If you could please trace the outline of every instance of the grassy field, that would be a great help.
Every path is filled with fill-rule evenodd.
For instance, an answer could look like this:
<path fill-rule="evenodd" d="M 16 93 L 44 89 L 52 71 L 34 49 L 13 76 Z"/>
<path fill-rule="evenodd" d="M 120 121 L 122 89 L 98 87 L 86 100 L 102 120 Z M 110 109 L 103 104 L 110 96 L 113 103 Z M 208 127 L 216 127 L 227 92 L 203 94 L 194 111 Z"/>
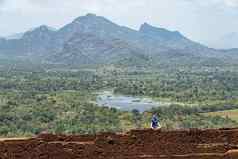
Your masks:
<path fill-rule="evenodd" d="M 214 116 L 228 117 L 233 120 L 238 121 L 238 109 L 234 109 L 236 110 L 231 110 L 221 111 L 215 112 L 205 113 L 205 115 Z"/>

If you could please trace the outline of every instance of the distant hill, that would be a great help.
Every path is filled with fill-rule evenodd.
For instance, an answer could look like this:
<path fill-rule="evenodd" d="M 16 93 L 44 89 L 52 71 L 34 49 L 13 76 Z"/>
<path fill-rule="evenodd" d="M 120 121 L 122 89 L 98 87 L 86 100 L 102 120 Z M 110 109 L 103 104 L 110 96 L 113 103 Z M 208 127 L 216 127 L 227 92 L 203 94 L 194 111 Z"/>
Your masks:
<path fill-rule="evenodd" d="M 56 30 L 44 25 L 24 33 L 21 38 L 9 39 L 0 38 L 0 54 L 22 56 L 33 58 L 39 58 L 49 62 L 58 63 L 79 65 L 82 64 L 111 64 L 118 63 L 123 64 L 138 65 L 150 63 L 155 63 L 159 60 L 166 60 L 175 59 L 179 62 L 183 62 L 184 58 L 194 59 L 199 58 L 223 58 L 228 56 L 229 52 L 212 49 L 191 40 L 187 38 L 178 31 L 170 31 L 166 29 L 152 26 L 147 23 L 143 23 L 138 31 L 116 24 L 105 18 L 94 14 L 87 14 L 86 16 L 82 16 L 77 18 L 72 22 L 64 26 L 58 30 Z"/>
<path fill-rule="evenodd" d="M 29 31 L 25 32 L 20 39 L 8 39 L 4 38 L 0 39 L 0 54 L 10 55 L 23 56 L 40 56 L 46 54 L 52 50 L 52 45 L 51 45 L 55 32 L 55 31 L 50 30 L 49 27 L 43 25 L 39 27 Z"/>
<path fill-rule="evenodd" d="M 13 34 L 6 37 L 7 40 L 17 39 L 21 39 L 23 37 L 24 33 L 15 33 L 17 34 Z"/>
<path fill-rule="evenodd" d="M 104 39 L 99 37 L 95 35 L 85 33 L 83 34 L 76 34 L 68 41 L 65 44 L 62 51 L 58 53 L 53 57 L 50 57 L 56 62 L 60 61 L 64 63 L 79 64 L 122 64 L 130 65 L 131 62 L 137 65 L 144 64 L 149 62 L 149 58 L 145 55 L 144 56 L 145 51 L 130 44 L 120 39 L 113 38 L 109 39 L 110 38 Z"/>

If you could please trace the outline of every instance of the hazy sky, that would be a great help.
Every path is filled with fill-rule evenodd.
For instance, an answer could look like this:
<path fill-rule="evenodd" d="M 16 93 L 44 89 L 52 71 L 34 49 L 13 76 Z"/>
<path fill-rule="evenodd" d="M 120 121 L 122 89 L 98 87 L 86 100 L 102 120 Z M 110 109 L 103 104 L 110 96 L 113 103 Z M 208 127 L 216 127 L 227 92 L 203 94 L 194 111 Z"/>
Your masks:
<path fill-rule="evenodd" d="M 138 29 L 142 23 L 147 22 L 153 25 L 166 28 L 172 30 L 178 30 L 190 38 L 203 43 L 210 42 L 218 38 L 227 33 L 238 32 L 238 0 L 0 0 L 0 18 L 1 22 L 0 27 L 0 36 L 5 36 L 13 33 L 22 32 L 34 27 L 44 24 L 58 28 L 70 22 L 77 17 L 84 15 L 87 13 L 95 13 L 98 15 L 104 16 L 113 21 L 119 24 Z"/>

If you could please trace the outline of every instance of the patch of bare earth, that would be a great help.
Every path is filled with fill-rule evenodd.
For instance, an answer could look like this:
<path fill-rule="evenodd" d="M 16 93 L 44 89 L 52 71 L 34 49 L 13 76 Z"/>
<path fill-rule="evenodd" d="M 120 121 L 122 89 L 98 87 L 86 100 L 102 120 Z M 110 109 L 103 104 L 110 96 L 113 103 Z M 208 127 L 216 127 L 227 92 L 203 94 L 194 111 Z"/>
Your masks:
<path fill-rule="evenodd" d="M 133 130 L 125 134 L 104 133 L 96 135 L 76 135 L 70 136 L 62 135 L 42 134 L 34 138 L 10 139 L 0 139 L 0 159 L 161 159 L 234 159 L 238 159 L 238 129 L 218 129 L 200 130 L 196 129 L 172 131 L 156 130 L 156 131 L 148 129 L 149 130 Z"/>

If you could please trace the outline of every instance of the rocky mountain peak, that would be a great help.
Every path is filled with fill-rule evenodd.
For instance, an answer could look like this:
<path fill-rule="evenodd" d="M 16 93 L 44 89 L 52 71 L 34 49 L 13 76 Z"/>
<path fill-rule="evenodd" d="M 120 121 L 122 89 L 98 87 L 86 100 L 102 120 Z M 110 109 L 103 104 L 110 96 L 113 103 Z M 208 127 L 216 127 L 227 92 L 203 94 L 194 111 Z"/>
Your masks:
<path fill-rule="evenodd" d="M 184 38 L 184 37 L 180 32 L 176 31 L 170 31 L 166 29 L 157 27 L 155 27 L 147 23 L 143 23 L 145 24 L 142 24 L 139 30 L 140 32 L 151 36 L 155 36 L 156 38 L 156 36 L 164 39 L 179 38 Z"/>

